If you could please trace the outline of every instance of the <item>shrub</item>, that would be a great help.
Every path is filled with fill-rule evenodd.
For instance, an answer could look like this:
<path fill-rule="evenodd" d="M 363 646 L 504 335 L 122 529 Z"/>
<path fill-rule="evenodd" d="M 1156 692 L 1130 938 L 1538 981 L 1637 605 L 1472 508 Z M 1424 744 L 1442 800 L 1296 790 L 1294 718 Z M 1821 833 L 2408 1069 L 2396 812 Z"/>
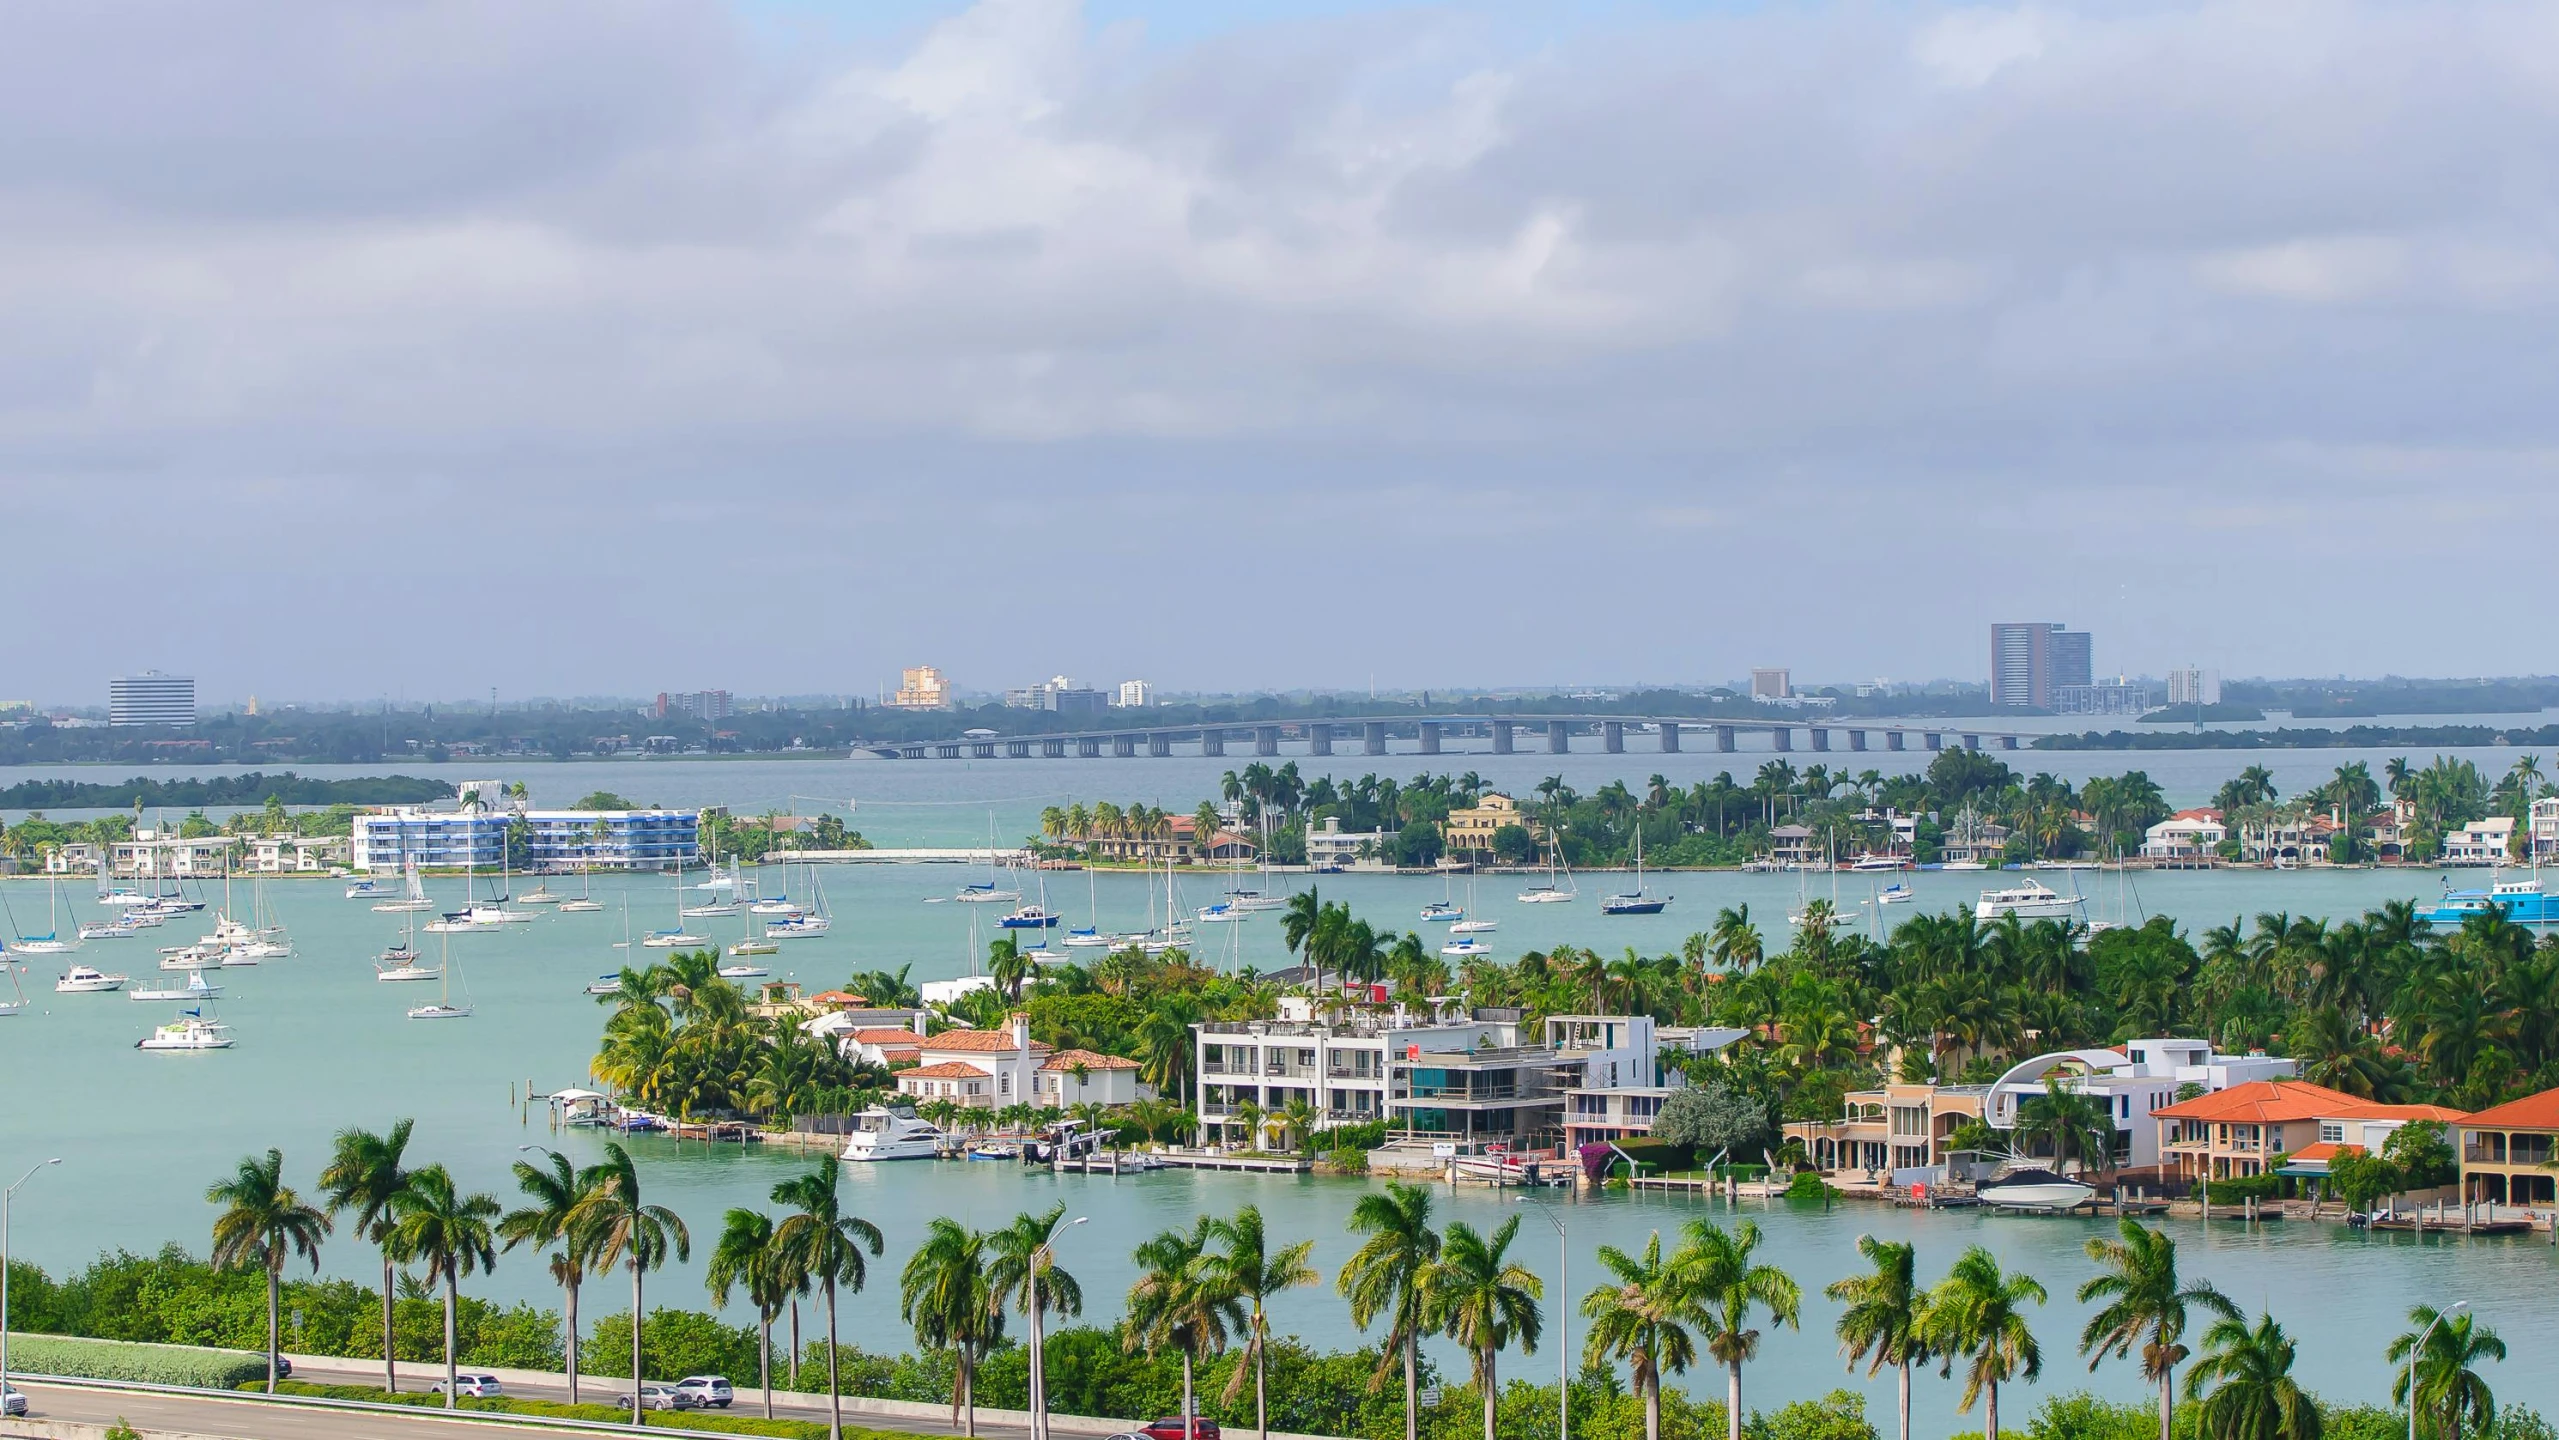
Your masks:
<path fill-rule="evenodd" d="M 1833 1193 L 1832 1189 L 1816 1172 L 1804 1171 L 1796 1174 L 1785 1192 L 1786 1198 L 1793 1200 L 1825 1200 Z"/>
<path fill-rule="evenodd" d="M 26 1373 L 228 1390 L 253 1378 L 263 1384 L 267 1363 L 264 1353 L 43 1335 L 12 1335 L 11 1368 Z"/>
<path fill-rule="evenodd" d="M 652 1308 L 642 1335 L 642 1361 L 650 1377 L 671 1378 L 694 1374 L 719 1374 L 751 1377 L 757 1373 L 757 1333 L 754 1327 L 731 1325 L 714 1316 L 688 1310 Z M 628 1378 L 631 1340 L 629 1312 L 615 1312 L 599 1319 L 580 1345 L 581 1370 L 599 1377 Z M 823 1385 L 822 1359 L 818 1384 Z"/>
<path fill-rule="evenodd" d="M 1866 1415 L 1864 1397 L 1846 1390 L 1834 1390 L 1819 1400 L 1796 1401 L 1767 1416 L 1754 1413 L 1745 1423 L 1745 1434 L 1752 1440 L 1878 1440 L 1876 1430 Z"/>
<path fill-rule="evenodd" d="M 1329 1151 L 1325 1157 L 1325 1165 L 1336 1173 L 1351 1176 L 1365 1175 L 1368 1170 L 1368 1152 L 1353 1146 L 1340 1146 Z"/>
<path fill-rule="evenodd" d="M 644 1423 L 650 1427 L 698 1432 L 770 1436 L 790 1440 L 825 1440 L 829 1433 L 828 1425 L 815 1421 L 767 1420 L 757 1416 L 692 1412 L 644 1412 Z M 612 1424 L 628 1422 L 629 1411 L 623 1407 L 592 1403 L 576 1405 L 508 1397 L 484 1399 L 464 1397 L 457 1402 L 456 1409 Z M 391 1393 L 364 1387 L 284 1382 L 278 1392 L 290 1396 L 398 1405 L 419 1408 L 442 1408 L 443 1396 L 424 1392 Z M 847 1426 L 844 1433 L 853 1440 L 912 1440 L 908 1436 Z"/>

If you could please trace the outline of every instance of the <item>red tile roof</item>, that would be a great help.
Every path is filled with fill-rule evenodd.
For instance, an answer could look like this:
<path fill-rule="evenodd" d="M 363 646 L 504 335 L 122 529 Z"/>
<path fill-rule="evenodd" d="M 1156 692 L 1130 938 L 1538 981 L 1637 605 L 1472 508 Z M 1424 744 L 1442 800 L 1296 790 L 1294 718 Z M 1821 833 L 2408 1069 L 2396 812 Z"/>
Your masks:
<path fill-rule="evenodd" d="M 2464 1119 L 2464 1112 L 2432 1105 L 2382 1105 L 2306 1081 L 2254 1081 L 2166 1106 L 2151 1113 L 2161 1119 L 2250 1124 L 2322 1119 L 2386 1119 L 2456 1121 Z"/>
<path fill-rule="evenodd" d="M 2345 1153 L 2359 1154 L 2363 1151 L 2361 1146 L 2322 1141 L 2291 1152 L 2288 1158 L 2290 1162 L 2321 1162 L 2332 1161 Z"/>
<path fill-rule="evenodd" d="M 1105 1055 L 1081 1049 L 1070 1049 L 1056 1054 L 1041 1066 L 1043 1071 L 1066 1072 L 1080 1064 L 1092 1071 L 1133 1071 L 1140 1068 L 1136 1061 L 1121 1057 Z"/>
<path fill-rule="evenodd" d="M 2459 1123 L 2474 1127 L 2559 1130 L 2559 1089 L 2552 1089 L 2505 1103 L 2465 1117 Z"/>
<path fill-rule="evenodd" d="M 931 1052 L 1011 1053 L 1017 1049 L 1010 1028 L 989 1030 L 954 1030 L 941 1032 L 917 1041 L 921 1048 Z M 1030 1047 L 1034 1051 L 1046 1050 L 1047 1046 L 1033 1040 Z"/>
<path fill-rule="evenodd" d="M 907 1079 L 941 1080 L 982 1079 L 991 1078 L 987 1072 L 967 1063 L 954 1061 L 907 1070 L 899 1073 L 897 1078 L 902 1082 Z"/>
<path fill-rule="evenodd" d="M 839 990 L 830 990 L 808 997 L 811 1003 L 844 1007 L 864 1006 L 868 1004 L 867 998 L 859 995 Z"/>
<path fill-rule="evenodd" d="M 879 1028 L 862 1028 L 851 1031 L 848 1038 L 862 1044 L 886 1046 L 905 1046 L 911 1048 L 921 1048 L 923 1040 L 908 1029 L 893 1027 Z"/>

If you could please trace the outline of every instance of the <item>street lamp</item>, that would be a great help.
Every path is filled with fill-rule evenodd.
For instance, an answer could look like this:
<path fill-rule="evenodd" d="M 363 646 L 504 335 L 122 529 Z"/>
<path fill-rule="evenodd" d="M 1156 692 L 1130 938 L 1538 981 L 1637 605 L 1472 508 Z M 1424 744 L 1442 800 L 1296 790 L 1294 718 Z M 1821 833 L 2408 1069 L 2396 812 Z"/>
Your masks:
<path fill-rule="evenodd" d="M 1043 1307 L 1040 1295 L 1040 1276 L 1043 1256 L 1054 1262 L 1053 1242 L 1046 1242 L 1035 1248 L 1030 1260 L 1030 1322 L 1031 1336 L 1029 1364 L 1032 1399 L 1032 1440 L 1047 1440 L 1048 1433 L 1042 1316 Z M 1068 1229 L 1088 1223 L 1089 1216 L 1078 1216 L 1068 1222 Z"/>
<path fill-rule="evenodd" d="M 8 1241 L 10 1212 L 16 1192 L 44 1168 L 60 1164 L 61 1160 L 57 1157 L 43 1161 L 32 1167 L 0 1195 L 0 1399 L 4 1399 L 7 1391 L 8 1369 Z"/>
<path fill-rule="evenodd" d="M 1571 1303 L 1566 1272 L 1569 1250 L 1566 1224 L 1559 1212 L 1548 1207 L 1531 1206 L 1532 1211 L 1547 1219 L 1559 1236 L 1558 1295 L 1556 1341 L 1559 1369 L 1559 1440 L 1570 1440 L 1569 1419 L 1569 1393 L 1571 1369 L 1568 1329 Z"/>
<path fill-rule="evenodd" d="M 2417 1440 L 2418 1387 L 2414 1373 L 2426 1342 L 2435 1328 L 2451 1315 L 2469 1309 L 2468 1300 L 2458 1300 L 2438 1313 L 2419 1334 L 2410 1351 L 2406 1380 L 2408 1399 L 2410 1440 Z"/>

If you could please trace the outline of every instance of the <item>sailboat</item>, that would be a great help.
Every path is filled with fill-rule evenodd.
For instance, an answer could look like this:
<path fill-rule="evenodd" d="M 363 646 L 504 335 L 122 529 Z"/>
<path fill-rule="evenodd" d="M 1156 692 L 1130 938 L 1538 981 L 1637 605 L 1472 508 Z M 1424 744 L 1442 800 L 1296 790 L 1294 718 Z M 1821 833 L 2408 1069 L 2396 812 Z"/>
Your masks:
<path fill-rule="evenodd" d="M 405 880 L 405 893 L 397 898 L 388 898 L 370 907 L 377 913 L 425 912 L 433 909 L 433 902 L 426 896 L 415 856 L 410 856 L 404 868 Z"/>
<path fill-rule="evenodd" d="M 1661 914 L 1673 897 L 1650 897 L 1643 885 L 1642 832 L 1640 823 L 1636 826 L 1635 847 L 1636 886 L 1633 890 L 1604 897 L 1599 910 L 1602 916 Z"/>
<path fill-rule="evenodd" d="M 605 907 L 591 896 L 591 866 L 580 865 L 581 889 L 579 896 L 562 898 L 556 906 L 558 913 L 597 913 Z"/>
<path fill-rule="evenodd" d="M 501 882 L 489 903 L 482 904 L 474 900 L 469 913 L 474 924 L 485 927 L 530 923 L 535 917 L 533 912 L 506 908 L 511 897 L 507 892 L 512 887 L 508 861 L 502 853 Z"/>
<path fill-rule="evenodd" d="M 765 933 L 759 918 L 750 913 L 746 918 L 746 936 L 728 948 L 727 955 L 734 960 L 779 953 L 781 947 Z M 760 977 L 768 973 L 761 968 L 749 965 L 723 966 L 719 972 L 723 977 L 732 979 Z"/>
<path fill-rule="evenodd" d="M 763 933 L 767 939 L 811 938 L 825 934 L 831 929 L 832 917 L 826 903 L 823 888 L 813 864 L 810 868 L 811 908 L 788 915 L 778 923 L 767 920 Z"/>
<path fill-rule="evenodd" d="M 407 1017 L 413 1020 L 435 1020 L 469 1018 L 474 1010 L 467 998 L 461 1005 L 453 1004 L 450 992 L 452 970 L 448 940 L 442 943 L 438 973 L 442 986 L 439 1001 L 407 1010 Z"/>
<path fill-rule="evenodd" d="M 682 898 L 682 858 L 680 854 L 676 857 L 675 885 L 679 916 L 678 927 L 652 931 L 639 942 L 644 948 L 670 949 L 709 944 L 709 937 L 688 933 L 680 923 L 684 913 Z"/>
<path fill-rule="evenodd" d="M 48 930 L 41 935 L 29 936 L 20 934 L 16 940 L 4 948 L 11 952 L 26 955 L 71 953 L 79 949 L 79 940 L 66 941 L 58 938 L 58 922 L 56 915 L 58 904 L 59 881 L 57 876 L 50 882 L 48 894 Z"/>
<path fill-rule="evenodd" d="M 1550 835 L 1548 876 L 1545 884 L 1532 887 L 1515 897 L 1522 903 L 1568 903 L 1577 898 L 1577 889 L 1572 888 L 1568 868 L 1563 872 L 1564 886 L 1557 885 L 1557 870 L 1560 863 L 1560 848 L 1558 842 Z"/>
<path fill-rule="evenodd" d="M 990 811 L 988 846 L 989 877 L 986 881 L 965 883 L 953 898 L 964 903 L 1016 903 L 1023 899 L 1017 884 L 1009 888 L 1000 885 L 996 857 L 995 822 Z"/>
<path fill-rule="evenodd" d="M 414 947 L 414 928 L 405 928 L 401 941 L 381 954 L 376 961 L 376 979 L 383 982 L 421 981 L 441 977 L 441 968 L 421 965 L 419 952 Z"/>
<path fill-rule="evenodd" d="M 1470 873 L 1469 897 L 1466 903 L 1468 914 L 1452 923 L 1448 933 L 1452 935 L 1468 935 L 1493 933 L 1498 930 L 1498 922 L 1494 919 L 1477 916 L 1472 913 L 1475 904 L 1474 889 L 1475 881 Z"/>
<path fill-rule="evenodd" d="M 1451 923 L 1463 921 L 1466 917 L 1466 911 L 1456 904 L 1453 897 L 1453 879 L 1444 876 L 1444 897 L 1442 901 L 1427 903 L 1420 912 L 1420 918 L 1427 922 L 1442 922 Z"/>
<path fill-rule="evenodd" d="M 10 977 L 15 998 L 10 1001 L 0 1002 L 0 1018 L 17 1015 L 25 1011 L 29 1004 L 18 978 L 20 967 L 0 961 L 0 970 L 6 970 Z"/>
<path fill-rule="evenodd" d="M 743 905 L 735 896 L 738 881 L 734 869 L 727 875 L 719 874 L 715 868 L 713 876 L 695 887 L 699 891 L 711 892 L 717 897 L 692 906 L 679 906 L 679 918 L 722 918 L 740 913 Z"/>

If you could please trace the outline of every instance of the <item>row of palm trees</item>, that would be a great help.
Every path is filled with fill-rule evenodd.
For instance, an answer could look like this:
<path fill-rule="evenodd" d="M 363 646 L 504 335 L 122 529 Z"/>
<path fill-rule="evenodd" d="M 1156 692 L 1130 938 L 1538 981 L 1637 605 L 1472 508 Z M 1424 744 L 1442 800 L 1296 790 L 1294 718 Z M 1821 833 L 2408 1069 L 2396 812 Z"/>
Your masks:
<path fill-rule="evenodd" d="M 446 1404 L 453 1404 L 459 1280 L 494 1268 L 499 1248 L 543 1250 L 566 1301 L 568 1384 L 575 1404 L 578 1288 L 586 1277 L 626 1268 L 632 1287 L 632 1413 L 639 1424 L 644 1275 L 691 1251 L 682 1218 L 643 1199 L 636 1167 L 620 1144 L 582 1170 L 554 1151 L 513 1167 L 526 1204 L 509 1212 L 491 1195 L 462 1193 L 442 1165 L 407 1168 L 410 1121 L 382 1133 L 344 1131 L 320 1180 L 327 1208 L 312 1207 L 283 1182 L 280 1152 L 242 1159 L 233 1178 L 212 1186 L 215 1264 L 267 1275 L 269 1391 L 275 1386 L 280 1278 L 297 1255 L 317 1268 L 319 1247 L 340 1215 L 383 1256 L 386 1385 L 397 1388 L 391 1306 L 396 1266 L 418 1262 L 443 1290 Z M 1420 1341 L 1443 1335 L 1469 1354 L 1486 1440 L 1496 1440 L 1497 1357 L 1513 1345 L 1532 1356 L 1544 1334 L 1543 1281 L 1512 1257 L 1518 1214 L 1486 1233 L 1459 1219 L 1435 1226 L 1431 1190 L 1398 1181 L 1359 1198 L 1347 1225 L 1363 1242 L 1335 1279 L 1358 1328 L 1385 1327 L 1373 1386 L 1402 1368 L 1406 1440 L 1418 1440 Z M 2291 1375 L 2297 1345 L 2269 1315 L 2250 1323 L 2215 1287 L 2180 1278 L 2174 1239 L 2131 1219 L 2085 1247 L 2099 1269 L 2076 1293 L 2095 1308 L 2078 1339 L 2090 1366 L 2129 1358 L 2158 1389 L 2160 1440 L 2170 1440 L 2177 1368 L 2193 1356 L 2185 1337 L 2197 1317 L 2209 1322 L 2185 1384 L 2210 1440 L 2320 1440 L 2321 1413 Z M 1708 1358 L 1725 1371 L 1728 1440 L 1742 1440 L 1742 1377 L 1768 1326 L 1799 1327 L 1802 1287 L 1782 1269 L 1757 1259 L 1758 1226 L 1696 1218 L 1667 1256 L 1657 1230 L 1638 1254 L 1603 1245 L 1596 1254 L 1609 1279 L 1582 1296 L 1586 1364 L 1625 1364 L 1644 1403 L 1647 1440 L 1660 1440 L 1662 1380 Z M 2050 1297 L 2035 1277 L 2006 1271 L 1987 1247 L 1970 1246 L 1934 1287 L 1918 1283 L 1916 1246 L 1861 1236 L 1868 1269 L 1826 1288 L 1843 1307 L 1835 1332 L 1851 1366 L 1898 1371 L 1900 1440 L 1911 1440 L 1911 1375 L 1926 1364 L 1963 1377 L 1959 1414 L 1984 1401 L 1985 1440 L 1998 1440 L 2000 1387 L 2040 1376 L 2043 1357 L 2028 1311 Z M 1196 1415 L 1195 1367 L 1241 1344 L 1225 1398 L 1254 1377 L 1256 1429 L 1268 1434 L 1268 1300 L 1317 1281 L 1307 1240 L 1274 1248 L 1258 1206 L 1162 1232 L 1140 1245 L 1119 1339 L 1128 1351 L 1179 1358 L 1185 1418 Z M 977 1367 L 1002 1343 L 1008 1310 L 1028 1322 L 1031 1412 L 1046 1416 L 1043 1328 L 1047 1315 L 1082 1313 L 1082 1288 L 1053 1253 L 1067 1221 L 1063 1203 L 988 1233 L 937 1217 L 900 1274 L 900 1312 L 921 1347 L 953 1357 L 953 1416 L 974 1436 Z M 842 1211 L 834 1163 L 774 1186 L 783 1217 L 730 1209 L 706 1276 L 719 1305 L 741 1291 L 759 1314 L 759 1380 L 772 1415 L 771 1326 L 788 1309 L 798 1363 L 797 1301 L 818 1292 L 825 1303 L 831 1428 L 842 1434 L 836 1339 L 839 1299 L 862 1290 L 884 1239 L 875 1225 Z M 2478 1365 L 2505 1357 L 2504 1342 L 2472 1317 L 2418 1307 L 2386 1358 L 2404 1368 L 2392 1394 L 2444 1440 L 2494 1424 L 2494 1399 Z"/>
<path fill-rule="evenodd" d="M 458 1286 L 463 1277 L 493 1271 L 500 1249 L 541 1251 L 564 1299 L 566 1376 L 570 1403 L 578 1403 L 578 1294 L 587 1278 L 626 1269 L 632 1289 L 632 1424 L 642 1424 L 644 1284 L 647 1273 L 690 1257 L 691 1235 L 680 1215 L 644 1199 L 638 1169 L 621 1144 L 608 1142 L 601 1161 L 581 1169 L 551 1149 L 512 1167 L 525 1203 L 511 1211 L 486 1193 L 463 1193 L 444 1166 L 407 1164 L 414 1122 L 403 1118 L 385 1131 L 343 1130 L 318 1178 L 325 1208 L 308 1203 L 283 1178 L 283 1157 L 277 1149 L 241 1160 L 233 1176 L 208 1188 L 207 1199 L 224 1207 L 214 1224 L 212 1261 L 219 1268 L 263 1271 L 268 1287 L 268 1392 L 275 1391 L 280 1339 L 278 1308 L 283 1273 L 297 1256 L 317 1270 L 321 1244 L 341 1218 L 382 1256 L 385 1388 L 398 1389 L 393 1305 L 398 1266 L 421 1264 L 429 1287 L 443 1287 L 445 1403 L 456 1400 Z M 780 1220 L 750 1209 L 732 1209 L 710 1260 L 708 1281 L 719 1304 L 740 1288 L 759 1313 L 766 1414 L 771 1416 L 770 1327 L 785 1306 L 791 1309 L 797 1360 L 797 1300 L 818 1292 L 826 1308 L 830 1406 L 835 1434 L 842 1433 L 835 1342 L 838 1296 L 864 1287 L 866 1256 L 881 1253 L 878 1228 L 841 1210 L 838 1166 L 829 1163 L 775 1185 L 770 1200 L 788 1211 Z"/>

